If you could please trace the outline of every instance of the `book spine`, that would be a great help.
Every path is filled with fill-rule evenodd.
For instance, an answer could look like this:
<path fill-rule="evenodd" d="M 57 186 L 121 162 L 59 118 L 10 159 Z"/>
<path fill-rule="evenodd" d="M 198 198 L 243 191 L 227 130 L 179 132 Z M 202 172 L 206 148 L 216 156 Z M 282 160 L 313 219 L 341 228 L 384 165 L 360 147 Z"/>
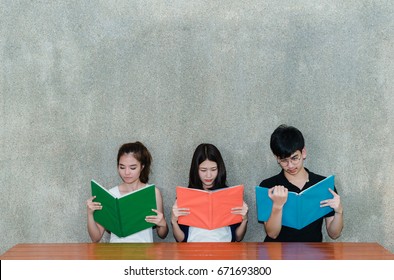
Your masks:
<path fill-rule="evenodd" d="M 296 222 L 297 228 L 298 229 L 302 228 L 301 227 L 303 217 L 301 216 L 302 212 L 302 195 L 298 195 L 294 198 L 296 198 L 296 216 L 297 224 Z"/>
<path fill-rule="evenodd" d="M 212 229 L 213 227 L 213 214 L 214 216 L 213 209 L 213 196 L 210 192 L 208 195 L 209 195 L 209 215 L 208 219 L 209 217 L 208 223 L 209 229 Z"/>
<path fill-rule="evenodd" d="M 121 234 L 122 235 L 118 237 L 125 237 L 125 235 L 123 227 L 123 222 L 121 216 L 119 203 L 119 199 L 117 197 L 116 200 L 116 211 L 118 219 L 119 229 Z"/>

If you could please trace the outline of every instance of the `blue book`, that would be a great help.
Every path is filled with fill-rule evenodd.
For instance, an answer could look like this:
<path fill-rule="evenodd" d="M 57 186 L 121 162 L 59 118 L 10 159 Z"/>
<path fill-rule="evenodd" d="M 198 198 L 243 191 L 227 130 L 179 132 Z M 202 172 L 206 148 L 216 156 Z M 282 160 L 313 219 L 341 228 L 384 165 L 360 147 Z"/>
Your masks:
<path fill-rule="evenodd" d="M 282 221 L 282 225 L 297 229 L 301 229 L 334 210 L 330 207 L 320 207 L 320 201 L 328 199 L 332 199 L 333 195 L 328 190 L 330 187 L 334 191 L 334 175 L 331 175 L 300 193 L 288 192 L 288 198 L 283 208 Z M 271 214 L 273 202 L 268 195 L 268 188 L 257 186 L 255 188 L 256 194 L 257 217 L 259 221 L 266 222 L 269 218 Z"/>

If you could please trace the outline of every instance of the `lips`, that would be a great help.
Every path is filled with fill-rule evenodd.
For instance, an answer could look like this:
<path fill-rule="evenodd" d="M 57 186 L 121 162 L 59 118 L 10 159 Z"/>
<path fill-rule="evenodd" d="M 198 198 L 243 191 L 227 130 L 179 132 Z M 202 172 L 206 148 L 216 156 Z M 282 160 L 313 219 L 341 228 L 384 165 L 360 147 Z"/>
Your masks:
<path fill-rule="evenodd" d="M 293 174 L 297 172 L 297 171 L 296 167 L 295 169 L 288 169 L 287 172 Z"/>

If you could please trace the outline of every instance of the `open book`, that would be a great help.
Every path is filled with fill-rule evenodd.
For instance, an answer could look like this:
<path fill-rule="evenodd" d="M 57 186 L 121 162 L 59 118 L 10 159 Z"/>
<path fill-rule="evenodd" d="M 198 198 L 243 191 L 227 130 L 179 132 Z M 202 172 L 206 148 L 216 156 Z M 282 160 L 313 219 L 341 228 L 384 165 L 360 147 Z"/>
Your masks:
<path fill-rule="evenodd" d="M 320 201 L 333 198 L 333 195 L 328 190 L 330 187 L 334 191 L 334 175 L 331 175 L 300 193 L 288 192 L 288 198 L 283 208 L 282 217 L 282 225 L 298 229 L 302 228 L 331 212 L 333 209 L 329 207 L 320 207 Z M 256 186 L 256 194 L 257 216 L 259 221 L 267 222 L 271 214 L 273 202 L 268 195 L 268 188 Z"/>
<path fill-rule="evenodd" d="M 117 198 L 110 192 L 92 179 L 91 184 L 92 195 L 97 197 L 93 200 L 96 202 L 100 202 L 103 208 L 99 210 L 94 211 L 94 220 L 106 229 L 120 237 L 124 237 L 140 231 L 154 226 L 154 224 L 145 221 L 145 216 L 155 215 L 157 214 L 151 210 L 156 208 L 156 204 L 155 185 L 150 185 L 125 195 L 119 198 Z"/>
<path fill-rule="evenodd" d="M 178 208 L 190 208 L 190 214 L 185 216 L 181 216 L 177 219 L 179 224 L 208 229 L 210 230 L 238 223 L 242 222 L 242 216 L 240 215 L 231 214 L 231 209 L 235 207 L 243 207 L 243 196 L 244 186 L 242 185 L 235 186 L 212 191 L 208 191 L 183 187 L 176 187 L 177 203 Z"/>

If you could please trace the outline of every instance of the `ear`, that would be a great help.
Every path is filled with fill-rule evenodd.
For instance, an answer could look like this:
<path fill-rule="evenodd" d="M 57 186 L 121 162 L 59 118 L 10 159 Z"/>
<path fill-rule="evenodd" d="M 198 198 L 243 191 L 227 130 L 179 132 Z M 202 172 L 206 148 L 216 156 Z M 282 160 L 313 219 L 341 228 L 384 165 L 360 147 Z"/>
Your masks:
<path fill-rule="evenodd" d="M 304 147 L 301 152 L 302 153 L 302 157 L 304 161 L 305 160 L 307 155 L 307 152 L 305 147 Z"/>

